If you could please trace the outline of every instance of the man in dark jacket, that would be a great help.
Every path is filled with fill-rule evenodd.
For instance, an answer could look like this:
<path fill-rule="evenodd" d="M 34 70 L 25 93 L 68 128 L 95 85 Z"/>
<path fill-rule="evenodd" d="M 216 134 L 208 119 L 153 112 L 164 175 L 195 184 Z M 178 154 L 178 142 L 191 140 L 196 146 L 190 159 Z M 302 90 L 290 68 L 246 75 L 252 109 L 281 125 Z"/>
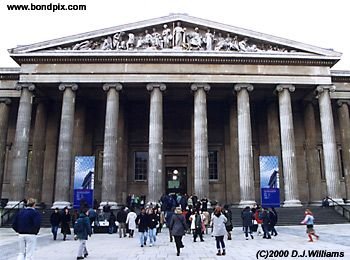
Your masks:
<path fill-rule="evenodd" d="M 122 237 L 126 237 L 126 224 L 127 214 L 127 210 L 124 206 L 117 214 L 117 220 L 119 223 L 119 228 L 118 226 L 119 231 L 119 235 L 121 239 L 122 235 L 124 236 Z"/>
<path fill-rule="evenodd" d="M 35 209 L 35 205 L 36 201 L 32 198 L 27 199 L 27 206 L 18 213 L 15 217 L 12 227 L 19 235 L 19 252 L 18 259 L 32 259 L 35 248 L 38 233 L 40 229 L 41 221 L 41 217 L 39 212 Z"/>
<path fill-rule="evenodd" d="M 147 214 L 145 212 L 145 208 L 141 208 L 141 211 L 139 215 L 137 216 L 136 221 L 135 221 L 138 226 L 138 230 L 140 235 L 140 245 L 141 247 L 146 246 L 147 236 L 149 224 L 149 218 Z"/>
<path fill-rule="evenodd" d="M 263 222 L 262 225 L 263 231 L 264 233 L 263 238 L 267 239 L 271 239 L 271 236 L 269 232 L 270 220 L 269 212 L 267 208 L 264 208 L 261 214 L 262 214 L 262 216 L 261 218 Z"/>
<path fill-rule="evenodd" d="M 74 229 L 75 239 L 79 239 L 79 245 L 77 259 L 83 259 L 88 256 L 88 253 L 86 245 L 86 241 L 88 240 L 88 236 L 91 236 L 92 232 L 91 230 L 90 221 L 87 215 L 88 213 L 87 209 L 83 209 L 80 213 L 80 214 L 74 225 Z"/>
<path fill-rule="evenodd" d="M 51 230 L 53 235 L 53 239 L 56 240 L 57 236 L 57 234 L 59 226 L 61 219 L 61 218 L 58 207 L 57 209 L 56 207 L 54 211 L 51 215 L 50 218 Z"/>
<path fill-rule="evenodd" d="M 252 234 L 252 230 L 254 215 L 249 206 L 245 207 L 241 214 L 243 225 L 243 229 L 245 233 L 246 240 L 248 240 L 248 233 L 250 234 L 251 238 L 251 239 L 255 239 L 254 238 Z"/>

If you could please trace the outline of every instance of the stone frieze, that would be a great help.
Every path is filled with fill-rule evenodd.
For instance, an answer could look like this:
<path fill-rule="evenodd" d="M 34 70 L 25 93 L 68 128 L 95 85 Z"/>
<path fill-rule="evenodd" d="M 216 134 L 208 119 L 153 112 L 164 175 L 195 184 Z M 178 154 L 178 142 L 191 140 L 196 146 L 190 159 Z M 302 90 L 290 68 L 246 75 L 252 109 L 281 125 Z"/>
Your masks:
<path fill-rule="evenodd" d="M 57 50 L 88 51 L 92 50 L 123 51 L 164 50 L 171 51 L 216 51 L 239 52 L 301 52 L 286 46 L 277 45 L 273 43 L 250 38 L 243 35 L 236 35 L 230 32 L 218 31 L 212 28 L 194 27 L 187 28 L 182 26 L 181 21 L 176 23 L 159 25 L 151 28 L 139 29 L 132 31 L 119 31 L 113 34 L 102 37 L 89 39 L 86 40 L 52 48 L 49 50 Z"/>

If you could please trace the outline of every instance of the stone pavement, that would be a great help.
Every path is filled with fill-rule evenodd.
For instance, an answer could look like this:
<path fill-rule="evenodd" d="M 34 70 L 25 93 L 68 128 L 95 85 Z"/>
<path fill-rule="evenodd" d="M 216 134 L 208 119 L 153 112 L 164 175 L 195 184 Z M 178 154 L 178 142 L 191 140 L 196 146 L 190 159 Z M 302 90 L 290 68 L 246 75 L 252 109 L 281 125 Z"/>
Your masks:
<path fill-rule="evenodd" d="M 286 254 L 281 257 L 271 256 L 266 259 L 350 259 L 350 224 L 343 224 L 339 225 L 322 225 L 316 226 L 316 231 L 320 236 L 320 240 L 310 243 L 305 233 L 305 226 L 297 226 L 277 227 L 278 235 L 270 240 L 264 239 L 256 235 L 254 240 L 245 240 L 244 235 L 241 228 L 236 227 L 233 232 L 233 240 L 229 241 L 225 239 L 227 254 L 226 256 L 216 256 L 215 239 L 209 235 L 204 236 L 205 242 L 198 242 L 194 243 L 191 235 L 186 235 L 183 240 L 185 245 L 179 257 L 176 256 L 175 244 L 169 242 L 168 231 L 166 228 L 158 235 L 156 244 L 152 247 L 147 246 L 142 248 L 139 245 L 138 234 L 136 231 L 136 237 L 132 238 L 121 238 L 116 234 L 95 234 L 89 239 L 87 244 L 89 252 L 87 260 L 108 259 L 168 259 L 166 260 L 176 259 L 257 259 L 257 253 L 260 252 L 263 257 L 266 253 L 258 250 L 268 250 L 272 254 Z M 49 229 L 41 229 L 38 239 L 37 249 L 35 253 L 35 259 L 66 260 L 75 260 L 78 246 L 78 242 L 73 240 L 72 236 L 66 241 L 62 241 L 61 234 L 59 240 L 53 241 Z M 18 247 L 16 234 L 10 229 L 0 229 L 0 260 L 16 260 L 16 251 Z M 344 253 L 344 257 L 327 257 L 326 252 L 338 254 Z M 309 250 L 317 250 L 313 252 L 320 255 L 313 257 L 308 257 Z M 295 254 L 303 254 L 305 249 L 306 257 L 294 257 Z M 265 258 L 259 256 L 259 260 Z"/>

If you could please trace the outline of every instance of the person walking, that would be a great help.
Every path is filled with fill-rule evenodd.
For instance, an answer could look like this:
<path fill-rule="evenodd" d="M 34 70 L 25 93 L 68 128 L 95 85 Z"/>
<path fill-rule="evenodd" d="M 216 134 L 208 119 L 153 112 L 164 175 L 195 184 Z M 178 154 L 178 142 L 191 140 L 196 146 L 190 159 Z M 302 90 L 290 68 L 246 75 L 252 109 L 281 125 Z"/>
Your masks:
<path fill-rule="evenodd" d="M 118 228 L 119 230 L 119 238 L 126 237 L 126 227 L 127 213 L 127 209 L 126 207 L 122 207 L 120 211 L 117 214 L 117 220 L 119 224 Z"/>
<path fill-rule="evenodd" d="M 150 243 L 151 248 L 156 241 L 157 227 L 157 226 L 159 222 L 156 212 L 156 208 L 149 208 L 147 212 L 149 222 L 147 223 L 149 224 L 148 229 L 148 234 L 150 242 Z"/>
<path fill-rule="evenodd" d="M 23 259 L 29 260 L 33 258 L 34 251 L 36 247 L 37 235 L 40 229 L 41 221 L 41 217 L 39 212 L 35 209 L 35 205 L 36 201 L 32 198 L 27 199 L 27 204 L 25 208 L 19 211 L 19 212 L 15 217 L 12 227 L 19 235 L 19 251 L 18 255 L 17 260 L 25 260 Z"/>
<path fill-rule="evenodd" d="M 149 223 L 149 218 L 146 213 L 145 208 L 141 208 L 141 212 L 140 213 L 137 217 L 136 219 L 136 223 L 138 226 L 139 236 L 140 242 L 140 246 L 142 247 L 146 246 L 148 229 Z"/>
<path fill-rule="evenodd" d="M 262 221 L 262 226 L 264 234 L 263 237 L 265 239 L 271 239 L 271 236 L 269 232 L 270 223 L 269 210 L 267 208 L 263 208 L 262 212 L 260 213 L 259 217 Z"/>
<path fill-rule="evenodd" d="M 270 227 L 271 235 L 275 236 L 279 235 L 278 234 L 276 230 L 275 227 L 277 223 L 278 219 L 277 210 L 276 212 L 275 208 L 271 208 L 270 212 L 269 210 L 270 223 Z"/>
<path fill-rule="evenodd" d="M 109 221 L 109 234 L 113 234 L 116 229 L 116 223 L 115 225 L 116 220 L 116 216 L 114 214 L 112 210 L 109 216 L 108 223 Z"/>
<path fill-rule="evenodd" d="M 66 206 L 63 210 L 63 214 L 61 216 L 61 232 L 63 235 L 63 239 L 65 242 L 67 234 L 68 235 L 71 235 L 70 224 L 71 220 L 71 216 L 67 207 Z"/>
<path fill-rule="evenodd" d="M 131 208 L 130 212 L 127 215 L 126 224 L 128 225 L 129 233 L 129 238 L 132 238 L 134 234 L 134 232 L 136 228 L 136 220 L 137 216 L 135 212 L 134 208 Z"/>
<path fill-rule="evenodd" d="M 202 217 L 199 211 L 200 210 L 196 210 L 194 214 L 190 217 L 191 221 L 191 230 L 193 230 L 193 242 L 196 242 L 197 237 L 199 236 L 201 242 L 204 242 L 203 237 L 202 229 L 203 221 Z"/>
<path fill-rule="evenodd" d="M 216 206 L 215 209 L 212 219 L 213 232 L 213 236 L 214 236 L 216 240 L 217 254 L 215 254 L 219 256 L 222 255 L 226 255 L 226 253 L 224 239 L 225 234 L 227 233 L 225 223 L 227 222 L 227 218 L 222 214 L 222 210 L 220 206 Z M 222 248 L 222 253 L 221 251 Z"/>
<path fill-rule="evenodd" d="M 233 229 L 232 218 L 232 212 L 229 207 L 229 205 L 225 204 L 224 206 L 223 213 L 227 219 L 227 223 L 226 221 L 225 225 L 227 233 L 228 240 L 232 240 L 232 236 L 231 233 Z"/>
<path fill-rule="evenodd" d="M 61 216 L 58 208 L 55 208 L 54 212 L 52 213 L 50 217 L 51 231 L 53 235 L 53 240 L 56 240 L 57 238 L 57 234 L 59 226 L 61 220 Z"/>
<path fill-rule="evenodd" d="M 171 234 L 174 238 L 175 243 L 177 251 L 177 256 L 181 255 L 180 254 L 180 249 L 184 247 L 182 240 L 182 238 L 185 234 L 185 232 L 187 228 L 185 218 L 182 214 L 182 212 L 181 207 L 176 207 L 175 212 L 176 213 L 172 215 L 170 222 L 169 229 Z"/>
<path fill-rule="evenodd" d="M 305 224 L 306 226 L 306 233 L 307 233 L 309 238 L 308 242 L 313 242 L 313 240 L 312 236 L 314 236 L 318 241 L 319 237 L 315 232 L 314 227 L 314 217 L 311 211 L 312 210 L 306 209 L 305 212 L 305 217 L 303 221 L 301 221 L 301 224 Z"/>
<path fill-rule="evenodd" d="M 88 236 L 91 236 L 92 232 L 90 221 L 89 217 L 87 216 L 88 212 L 88 210 L 86 209 L 82 209 L 74 225 L 74 229 L 75 239 L 79 239 L 79 244 L 77 256 L 77 259 L 83 259 L 88 256 L 88 253 L 86 243 L 88 239 Z"/>
<path fill-rule="evenodd" d="M 254 215 L 251 210 L 249 206 L 246 206 L 242 212 L 242 215 L 243 229 L 245 233 L 246 240 L 248 240 L 248 232 L 250 235 L 251 239 L 254 239 L 252 232 L 252 228 L 253 224 Z"/>

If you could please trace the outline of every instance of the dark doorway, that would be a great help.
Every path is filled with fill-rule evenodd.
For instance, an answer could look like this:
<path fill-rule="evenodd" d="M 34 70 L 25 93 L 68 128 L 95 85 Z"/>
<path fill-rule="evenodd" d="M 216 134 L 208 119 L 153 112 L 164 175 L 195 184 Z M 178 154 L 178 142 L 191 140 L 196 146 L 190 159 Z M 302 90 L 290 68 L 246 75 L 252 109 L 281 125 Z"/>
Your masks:
<path fill-rule="evenodd" d="M 166 192 L 167 194 L 172 193 L 179 193 L 183 194 L 187 193 L 187 168 L 185 167 L 166 167 Z"/>

